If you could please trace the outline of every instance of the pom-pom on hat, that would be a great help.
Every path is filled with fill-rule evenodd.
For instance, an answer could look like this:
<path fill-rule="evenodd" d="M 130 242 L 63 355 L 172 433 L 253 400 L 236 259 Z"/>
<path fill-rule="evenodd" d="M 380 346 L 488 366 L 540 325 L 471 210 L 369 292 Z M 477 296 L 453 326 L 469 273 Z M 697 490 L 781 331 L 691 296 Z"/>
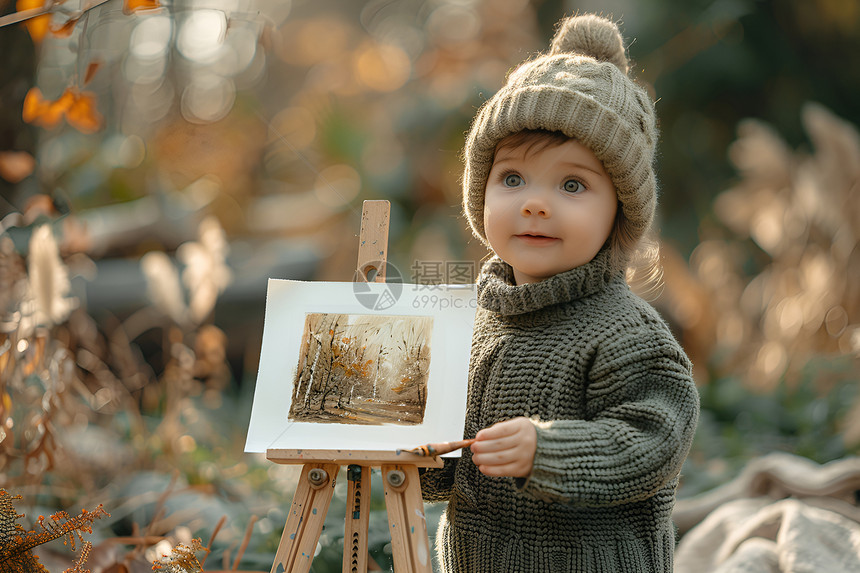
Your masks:
<path fill-rule="evenodd" d="M 656 179 L 652 166 L 658 134 L 653 102 L 645 90 L 627 76 L 628 62 L 620 32 L 614 22 L 589 13 L 560 20 L 548 53 L 525 62 L 509 74 L 506 85 L 481 107 L 472 124 L 464 150 L 463 202 L 465 212 L 475 235 L 487 245 L 483 218 L 485 189 L 497 145 L 505 137 L 524 130 L 543 130 L 560 132 L 588 147 L 602 163 L 613 182 L 633 239 L 637 241 L 651 227 L 656 207 Z"/>

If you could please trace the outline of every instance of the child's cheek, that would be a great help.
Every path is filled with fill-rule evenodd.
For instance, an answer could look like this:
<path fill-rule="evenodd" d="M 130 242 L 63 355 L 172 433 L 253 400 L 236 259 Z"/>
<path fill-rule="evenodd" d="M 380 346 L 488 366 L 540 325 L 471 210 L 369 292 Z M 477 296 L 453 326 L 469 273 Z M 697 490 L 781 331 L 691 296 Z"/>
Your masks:
<path fill-rule="evenodd" d="M 496 246 L 494 245 L 495 233 L 494 220 L 489 209 L 488 210 L 485 206 L 483 215 L 484 229 L 484 233 L 488 243 L 493 251 L 497 253 Z"/>

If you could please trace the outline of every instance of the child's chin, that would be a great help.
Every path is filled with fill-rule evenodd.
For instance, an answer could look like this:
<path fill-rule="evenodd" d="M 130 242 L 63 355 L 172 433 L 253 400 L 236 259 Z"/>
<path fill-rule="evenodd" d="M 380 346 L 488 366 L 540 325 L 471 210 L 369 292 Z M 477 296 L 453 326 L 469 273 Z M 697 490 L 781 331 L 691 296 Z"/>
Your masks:
<path fill-rule="evenodd" d="M 532 282 L 539 282 L 545 280 L 573 269 L 581 265 L 572 265 L 574 266 L 569 266 L 547 269 L 537 269 L 532 273 L 524 273 L 533 278 Z"/>
<path fill-rule="evenodd" d="M 540 270 L 526 271 L 524 270 L 520 272 L 520 279 L 516 282 L 519 284 L 540 282 L 559 273 L 545 270 Z"/>

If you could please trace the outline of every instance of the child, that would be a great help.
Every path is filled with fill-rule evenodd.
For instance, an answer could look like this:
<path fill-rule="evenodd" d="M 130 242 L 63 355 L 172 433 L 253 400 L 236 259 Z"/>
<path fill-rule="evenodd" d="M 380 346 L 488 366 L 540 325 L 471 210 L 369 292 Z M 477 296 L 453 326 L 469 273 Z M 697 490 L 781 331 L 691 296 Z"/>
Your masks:
<path fill-rule="evenodd" d="M 671 572 L 675 539 L 670 516 L 681 467 L 691 444 L 700 408 L 689 361 L 658 313 L 628 289 L 624 270 L 655 215 L 656 185 L 652 164 L 657 136 L 653 101 L 627 75 L 627 61 L 618 27 L 602 18 L 586 14 L 561 21 L 549 52 L 522 63 L 508 78 L 505 86 L 480 109 L 465 144 L 464 208 L 473 231 L 496 255 L 484 265 L 477 284 L 479 305 L 473 339 L 464 437 L 478 440 L 459 460 L 446 460 L 446 467 L 421 474 L 425 500 L 449 502 L 436 538 L 444 571 L 483 572 Z"/>

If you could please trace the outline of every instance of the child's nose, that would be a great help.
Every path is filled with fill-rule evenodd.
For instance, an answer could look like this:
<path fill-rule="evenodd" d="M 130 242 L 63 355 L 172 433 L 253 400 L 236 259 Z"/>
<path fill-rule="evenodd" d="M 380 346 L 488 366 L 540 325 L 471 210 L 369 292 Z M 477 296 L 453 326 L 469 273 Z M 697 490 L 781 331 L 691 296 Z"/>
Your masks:
<path fill-rule="evenodd" d="M 550 209 L 549 202 L 544 198 L 542 193 L 533 193 L 524 201 L 521 207 L 521 214 L 524 216 L 537 216 L 545 218 L 550 216 Z"/>

